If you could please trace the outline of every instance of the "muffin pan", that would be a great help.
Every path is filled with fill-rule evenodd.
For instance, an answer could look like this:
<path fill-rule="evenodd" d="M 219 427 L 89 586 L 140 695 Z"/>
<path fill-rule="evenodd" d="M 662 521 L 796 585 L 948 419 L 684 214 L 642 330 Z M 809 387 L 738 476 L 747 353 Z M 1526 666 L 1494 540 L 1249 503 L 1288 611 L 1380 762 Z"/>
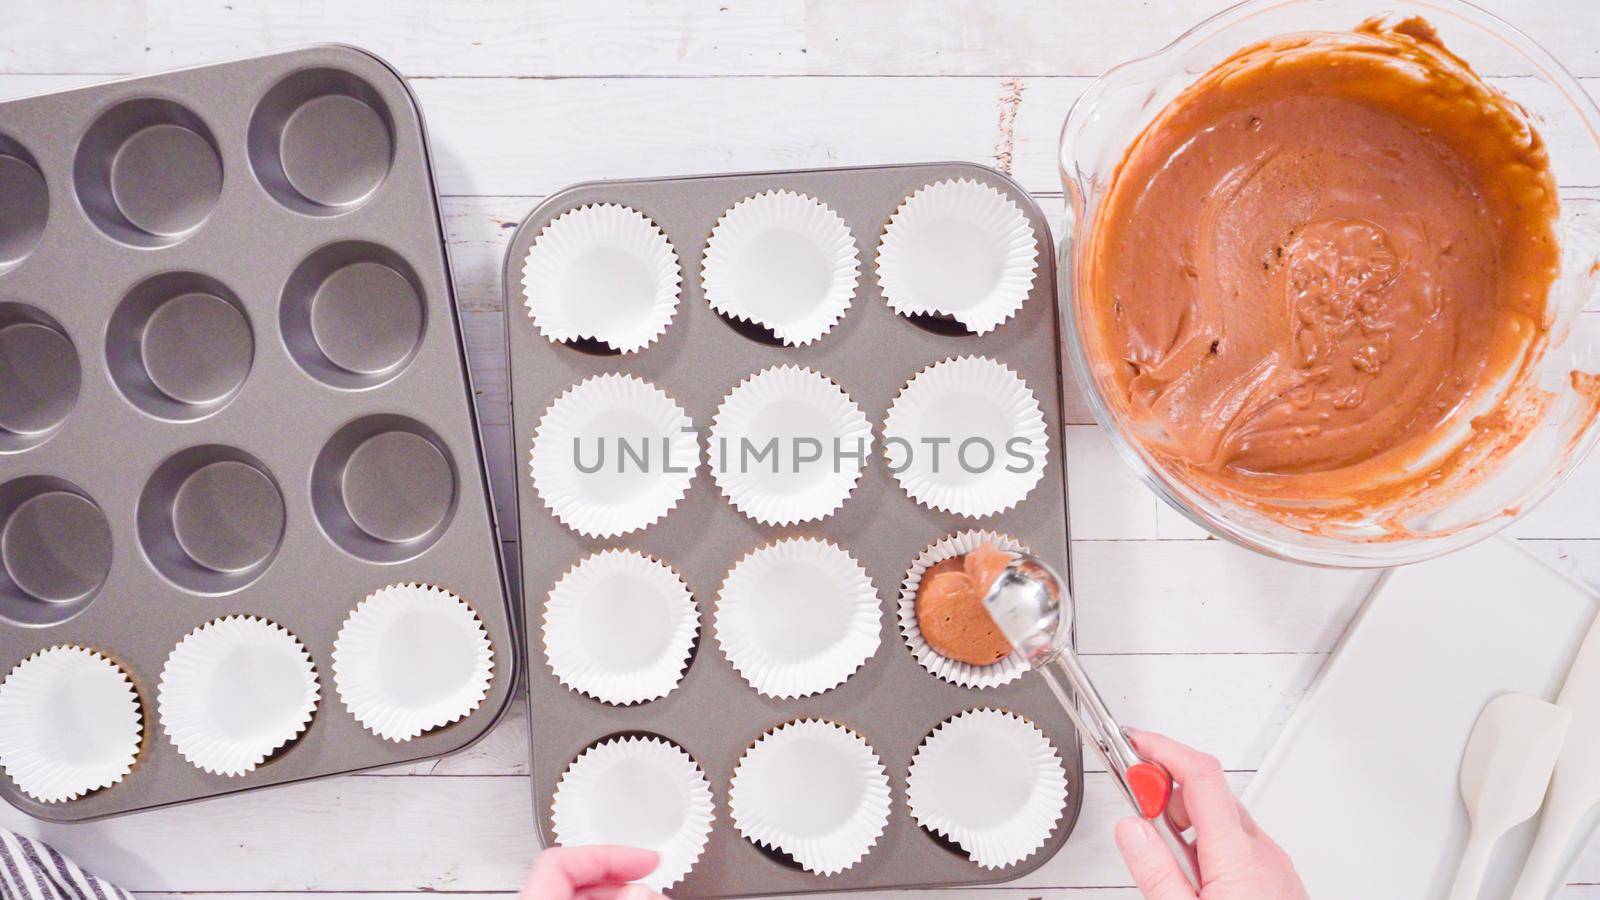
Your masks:
<path fill-rule="evenodd" d="M 105 653 L 129 671 L 144 707 L 145 746 L 132 773 L 119 784 L 67 803 L 39 804 L 0 776 L 0 795 L 41 819 L 86 819 L 263 786 L 429 757 L 460 748 L 489 730 L 512 695 L 520 652 L 513 633 L 421 114 L 403 81 L 381 61 L 352 47 L 320 46 L 0 104 L 0 427 L 0 676 L 43 647 L 74 643 Z M 365 732 L 334 695 L 331 651 L 340 625 L 365 595 L 403 580 L 438 585 L 467 599 L 487 629 L 496 653 L 491 693 L 480 709 L 462 721 L 399 744 Z M 304 642 L 317 667 L 323 699 L 306 733 L 243 778 L 207 774 L 181 758 L 156 714 L 156 690 L 165 658 L 185 635 L 209 621 L 234 614 L 266 618 Z"/>
<path fill-rule="evenodd" d="M 572 187 L 550 198 L 530 214 L 512 238 L 504 269 L 513 410 L 532 731 L 532 773 L 537 822 L 546 843 L 552 834 L 551 803 L 562 773 L 586 748 L 618 735 L 657 735 L 687 750 L 710 778 L 717 811 L 706 852 L 673 891 L 685 896 L 721 896 L 983 884 L 1012 880 L 1046 861 L 1068 839 L 1083 799 L 1083 764 L 1078 738 L 1043 682 L 1028 676 L 994 689 L 970 690 L 940 680 L 917 664 L 898 631 L 895 616 L 899 585 L 918 554 L 931 543 L 966 528 L 990 528 L 1010 535 L 1070 571 L 1061 405 L 1062 365 L 1050 234 L 1038 206 L 1009 178 L 981 166 L 956 163 L 592 183 Z M 835 380 L 864 411 L 878 435 L 890 402 L 917 372 L 942 360 L 967 354 L 988 355 L 1022 376 L 1038 398 L 1047 422 L 1048 456 L 1044 477 L 1018 507 L 978 520 L 932 511 L 909 498 L 888 470 L 878 441 L 854 492 L 831 517 L 792 526 L 766 527 L 740 513 L 717 488 L 706 465 L 698 468 L 687 495 L 662 521 L 615 539 L 588 539 L 560 523 L 528 480 L 528 454 L 539 419 L 563 391 L 593 375 L 620 371 L 645 378 L 684 406 L 703 438 L 722 399 L 745 378 L 770 366 L 794 363 Z M 712 637 L 713 610 L 722 581 L 736 561 L 760 546 L 789 535 L 832 540 L 866 566 L 881 607 L 881 636 L 876 653 L 841 686 L 793 701 L 763 698 L 735 670 Z M 1014 711 L 1043 729 L 1067 765 L 1069 792 L 1064 812 L 1045 845 L 1020 863 L 987 870 L 916 825 L 905 803 L 906 774 L 917 747 L 940 723 L 968 709 L 987 706 Z M 585 556 L 612 546 L 636 550 L 672 565 L 695 594 L 701 625 L 693 659 L 681 683 L 664 698 L 629 706 L 608 705 L 563 686 L 547 662 L 540 634 L 545 601 L 557 581 Z M 890 777 L 890 814 L 886 831 L 865 858 L 835 876 L 812 874 L 741 837 L 728 816 L 729 784 L 741 755 L 769 730 L 803 716 L 828 720 L 858 731 L 881 759 Z M 891 216 L 919 187 L 961 177 L 992 186 L 1023 210 L 1037 240 L 1038 273 L 1017 316 L 981 337 L 939 317 L 908 318 L 889 308 L 880 292 L 875 266 L 879 241 Z M 632 207 L 666 231 L 684 274 L 677 314 L 656 343 L 628 355 L 609 354 L 592 342 L 554 343 L 536 329 L 522 300 L 522 267 L 531 245 L 546 225 L 572 209 L 604 202 Z M 769 333 L 718 314 L 706 301 L 699 276 L 710 230 L 735 203 L 768 190 L 791 190 L 815 197 L 840 215 L 851 230 L 862 269 L 851 308 L 820 340 L 788 348 Z"/>

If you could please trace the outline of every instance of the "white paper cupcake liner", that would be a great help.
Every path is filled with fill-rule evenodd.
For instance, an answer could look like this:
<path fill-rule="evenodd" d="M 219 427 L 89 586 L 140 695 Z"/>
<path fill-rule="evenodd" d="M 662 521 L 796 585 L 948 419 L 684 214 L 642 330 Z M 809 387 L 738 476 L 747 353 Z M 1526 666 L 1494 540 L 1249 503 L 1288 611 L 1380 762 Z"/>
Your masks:
<path fill-rule="evenodd" d="M 726 316 L 763 326 L 791 347 L 819 340 L 845 315 L 853 299 L 859 276 L 859 262 L 854 239 L 847 225 L 834 211 L 813 197 L 785 190 L 770 191 L 742 200 L 723 215 L 710 234 L 703 266 L 704 293 L 711 307 Z"/>
<path fill-rule="evenodd" d="M 987 530 L 969 530 L 945 537 L 922 551 L 910 567 L 901 588 L 897 611 L 900 630 L 909 649 L 924 669 L 944 680 L 968 688 L 991 688 L 1013 681 L 1029 668 L 1026 659 L 1016 651 L 988 666 L 978 666 L 945 657 L 927 643 L 922 634 L 916 611 L 916 597 L 926 571 L 943 560 L 969 553 L 986 544 L 1014 554 L 1030 554 L 1029 550 L 1011 537 Z"/>
<path fill-rule="evenodd" d="M 319 684 L 314 665 L 303 644 L 280 626 L 254 617 L 232 616 L 212 621 L 190 633 L 177 644 L 164 665 L 158 689 L 158 708 L 161 725 L 181 755 L 198 768 L 217 775 L 243 776 L 307 729 L 319 702 Z"/>
<path fill-rule="evenodd" d="M 878 595 L 864 568 L 850 554 L 830 542 L 812 538 L 789 538 L 757 549 L 739 560 L 728 574 L 718 597 L 714 622 L 717 641 L 731 664 L 757 692 L 769 697 L 794 698 L 828 691 L 846 681 L 876 652 L 881 636 L 881 616 Z"/>
<path fill-rule="evenodd" d="M 388 741 L 402 742 L 465 718 L 478 708 L 487 696 L 494 668 L 494 655 L 488 634 L 472 608 L 459 596 L 430 584 L 402 583 L 381 588 L 360 602 L 345 621 L 335 640 L 332 657 L 335 683 L 341 701 L 365 728 Z"/>
<path fill-rule="evenodd" d="M 951 317 L 976 334 L 986 334 L 1010 318 L 1021 308 L 1034 283 L 1038 254 L 1035 231 L 1018 205 L 993 187 L 968 179 L 941 181 L 918 190 L 892 216 L 879 245 L 877 271 L 884 296 L 891 307 L 903 315 L 942 315 Z"/>
<path fill-rule="evenodd" d="M 555 675 L 566 687 L 604 702 L 621 705 L 644 702 L 666 696 L 677 686 L 688 666 L 698 628 L 698 612 L 690 590 L 670 566 L 632 550 L 609 549 L 585 558 L 561 578 L 549 595 L 544 614 L 543 643 L 547 659 Z"/>
<path fill-rule="evenodd" d="M 678 259 L 664 232 L 647 217 L 629 207 L 601 203 L 568 211 L 549 223 L 532 243 L 521 271 L 525 305 L 537 329 L 554 343 L 588 339 L 600 341 L 623 353 L 637 352 L 652 343 L 668 328 L 678 306 L 682 276 Z"/>
<path fill-rule="evenodd" d="M 119 783 L 131 772 L 139 756 L 144 735 L 141 703 L 130 678 L 120 666 L 96 651 L 79 646 L 59 645 L 39 652 L 19 663 L 0 684 L 0 766 L 23 793 L 42 803 L 62 803 Z"/>
<path fill-rule="evenodd" d="M 541 499 L 564 524 L 585 536 L 610 538 L 647 527 L 667 515 L 685 495 L 702 460 L 699 438 L 683 408 L 662 390 L 632 375 L 608 374 L 591 377 L 569 389 L 551 405 L 535 429 L 530 458 L 531 479 Z"/>
<path fill-rule="evenodd" d="M 868 853 L 886 828 L 890 805 L 888 776 L 879 758 L 863 738 L 848 729 L 827 721 L 800 719 L 765 735 L 741 757 L 734 773 L 729 792 L 730 814 L 738 831 L 750 841 L 788 854 L 807 871 L 833 876 L 853 866 Z"/>
<path fill-rule="evenodd" d="M 998 514 L 1021 503 L 1043 476 L 1048 454 L 1047 435 L 1042 410 L 1033 392 L 1020 377 L 1002 364 L 984 357 L 966 356 L 944 360 L 916 374 L 893 402 L 882 425 L 886 459 L 897 480 L 914 500 L 932 509 L 977 518 Z"/>
<path fill-rule="evenodd" d="M 923 827 L 957 844 L 983 868 L 999 868 L 1021 862 L 1043 846 L 1064 812 L 1068 789 L 1066 772 L 1054 747 L 1036 726 L 1013 713 L 981 707 L 963 713 L 939 725 L 916 752 L 907 775 L 907 803 L 913 818 Z"/>
<path fill-rule="evenodd" d="M 872 428 L 863 411 L 836 383 L 812 370 L 787 365 L 769 368 L 746 379 L 727 395 L 715 415 L 710 430 L 712 477 L 733 505 L 750 518 L 768 525 L 782 525 L 824 518 L 836 511 L 855 489 L 872 448 Z"/>
<path fill-rule="evenodd" d="M 688 873 L 704 851 L 712 827 L 713 805 L 710 785 L 697 763 L 684 750 L 655 737 L 629 737 L 611 740 L 588 749 L 568 767 L 557 786 L 552 803 L 553 832 L 557 843 L 569 846 L 616 844 L 654 850 L 660 857 L 657 868 L 640 882 L 659 892 L 678 882 Z"/>

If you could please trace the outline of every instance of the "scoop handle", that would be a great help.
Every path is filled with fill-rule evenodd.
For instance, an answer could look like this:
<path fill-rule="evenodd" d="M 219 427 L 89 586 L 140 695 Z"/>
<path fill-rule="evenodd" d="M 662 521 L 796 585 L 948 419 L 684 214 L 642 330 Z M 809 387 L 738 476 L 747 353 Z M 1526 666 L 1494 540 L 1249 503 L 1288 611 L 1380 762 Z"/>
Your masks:
<path fill-rule="evenodd" d="M 1036 668 L 1084 738 L 1104 761 L 1124 797 L 1139 815 L 1149 821 L 1172 853 L 1191 886 L 1198 892 L 1201 887 L 1197 850 L 1171 819 L 1169 807 L 1172 785 L 1170 774 L 1158 763 L 1141 757 L 1115 720 L 1074 653 L 1062 651 L 1054 654 L 1047 661 L 1036 660 Z M 1077 702 L 1068 693 L 1062 682 L 1072 686 Z"/>

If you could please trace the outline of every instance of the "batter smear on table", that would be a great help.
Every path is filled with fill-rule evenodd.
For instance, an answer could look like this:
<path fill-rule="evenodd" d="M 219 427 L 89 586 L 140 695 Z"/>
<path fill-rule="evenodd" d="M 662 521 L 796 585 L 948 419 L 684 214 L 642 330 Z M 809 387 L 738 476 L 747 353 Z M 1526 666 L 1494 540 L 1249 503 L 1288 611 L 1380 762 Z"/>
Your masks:
<path fill-rule="evenodd" d="M 1140 441 L 1193 485 L 1263 509 L 1287 511 L 1302 521 L 1350 515 L 1414 494 L 1469 460 L 1476 465 L 1527 430 L 1518 417 L 1540 411 L 1518 383 L 1542 350 L 1548 330 L 1547 295 L 1558 272 L 1557 195 L 1544 144 L 1522 111 L 1443 47 L 1426 21 L 1410 19 L 1397 23 L 1366 22 L 1352 32 L 1287 35 L 1242 50 L 1200 78 L 1161 112 L 1131 146 L 1098 213 L 1093 242 L 1079 249 L 1085 340 L 1103 390 Z"/>

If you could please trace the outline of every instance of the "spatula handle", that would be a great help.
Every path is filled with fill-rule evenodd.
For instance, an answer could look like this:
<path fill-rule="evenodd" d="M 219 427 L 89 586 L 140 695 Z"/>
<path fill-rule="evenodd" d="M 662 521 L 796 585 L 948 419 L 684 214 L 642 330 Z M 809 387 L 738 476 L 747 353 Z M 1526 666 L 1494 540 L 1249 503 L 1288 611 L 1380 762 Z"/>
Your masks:
<path fill-rule="evenodd" d="M 1560 871 L 1562 861 L 1590 806 L 1585 800 L 1573 799 L 1573 793 L 1560 793 L 1559 781 L 1553 786 L 1540 822 L 1536 839 L 1513 893 L 1512 900 L 1546 900 L 1554 889 L 1554 883 Z"/>
<path fill-rule="evenodd" d="M 1477 900 L 1495 842 L 1497 836 L 1490 836 L 1474 830 L 1470 836 L 1458 868 L 1456 877 L 1449 893 L 1448 900 Z"/>

